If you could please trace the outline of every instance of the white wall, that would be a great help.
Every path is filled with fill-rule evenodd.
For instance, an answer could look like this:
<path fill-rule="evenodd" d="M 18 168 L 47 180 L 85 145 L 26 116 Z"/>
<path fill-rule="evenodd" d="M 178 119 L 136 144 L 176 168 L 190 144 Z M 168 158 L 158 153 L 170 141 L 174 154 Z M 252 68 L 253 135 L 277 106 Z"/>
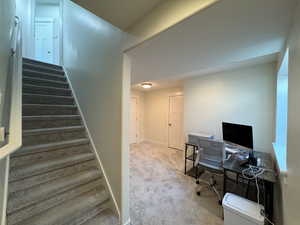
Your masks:
<path fill-rule="evenodd" d="M 64 65 L 66 69 L 77 97 L 89 130 L 96 147 L 97 152 L 103 164 L 107 176 L 119 208 L 123 214 L 128 214 L 122 219 L 126 220 L 129 215 L 124 208 L 127 203 L 121 200 L 128 199 L 122 195 L 128 195 L 128 192 L 122 192 L 122 184 L 126 183 L 128 176 L 122 176 L 122 171 L 126 171 L 127 162 L 122 161 L 121 141 L 122 131 L 122 84 L 123 80 L 122 73 L 123 60 L 122 56 L 121 47 L 123 34 L 120 30 L 74 3 L 69 0 L 65 0 L 63 21 L 64 27 Z"/>
<path fill-rule="evenodd" d="M 22 23 L 22 27 L 23 45 L 23 56 L 29 58 L 34 58 L 34 30 L 32 25 L 34 20 L 34 16 L 35 2 L 34 0 L 16 0 L 16 13 L 17 15 L 20 19 Z"/>
<path fill-rule="evenodd" d="M 253 126 L 254 144 L 254 148 L 260 151 L 271 152 L 274 133 L 275 89 L 275 82 L 276 78 L 275 71 L 275 64 L 270 63 L 250 67 L 196 77 L 185 81 L 184 87 L 185 115 L 185 132 L 203 132 L 212 134 L 219 139 L 222 137 L 222 121 L 249 125 Z"/>
<path fill-rule="evenodd" d="M 4 101 L 4 96 L 7 91 L 6 84 L 9 66 L 10 56 L 11 38 L 14 21 L 14 19 L 16 8 L 14 0 L 0 0 L 0 28 L 1 26 L 0 33 L 0 97 L 0 126 L 2 123 L 2 116 Z M 3 201 L 5 197 L 4 190 L 6 163 L 7 158 L 0 160 L 0 223 L 1 223 L 5 212 L 3 212 Z"/>
<path fill-rule="evenodd" d="M 167 89 L 162 89 L 150 91 L 145 92 L 144 97 L 144 140 L 153 142 L 165 145 L 168 145 L 168 125 L 169 103 L 169 96 L 171 95 L 182 94 L 182 88 L 169 88 Z"/>
<path fill-rule="evenodd" d="M 139 129 L 138 133 L 139 132 L 138 142 L 142 142 L 143 141 L 145 136 L 144 131 L 144 127 L 145 105 L 145 93 L 141 91 L 135 90 L 131 90 L 131 97 L 136 97 L 138 101 L 138 113 L 139 123 L 138 125 Z"/>

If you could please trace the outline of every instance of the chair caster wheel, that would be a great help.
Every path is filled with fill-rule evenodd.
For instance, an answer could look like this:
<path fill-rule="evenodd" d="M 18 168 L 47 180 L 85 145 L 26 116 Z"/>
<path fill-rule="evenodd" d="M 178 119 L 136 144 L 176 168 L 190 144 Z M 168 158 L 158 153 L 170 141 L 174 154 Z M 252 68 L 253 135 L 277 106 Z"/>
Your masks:
<path fill-rule="evenodd" d="M 200 190 L 199 192 L 198 190 L 197 195 L 200 196 L 201 194 Z"/>
<path fill-rule="evenodd" d="M 196 184 L 200 184 L 200 183 L 197 179 Z"/>

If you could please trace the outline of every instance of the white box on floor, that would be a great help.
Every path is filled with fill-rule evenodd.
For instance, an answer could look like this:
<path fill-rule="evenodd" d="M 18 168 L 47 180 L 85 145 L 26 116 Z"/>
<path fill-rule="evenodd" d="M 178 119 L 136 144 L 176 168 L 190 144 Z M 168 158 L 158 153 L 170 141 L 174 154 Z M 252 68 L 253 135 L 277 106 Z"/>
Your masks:
<path fill-rule="evenodd" d="M 263 208 L 263 206 L 259 205 L 256 203 L 236 195 L 234 194 L 228 193 L 224 196 L 223 200 L 224 216 L 224 225 L 264 225 L 264 218 L 261 214 L 260 212 Z"/>

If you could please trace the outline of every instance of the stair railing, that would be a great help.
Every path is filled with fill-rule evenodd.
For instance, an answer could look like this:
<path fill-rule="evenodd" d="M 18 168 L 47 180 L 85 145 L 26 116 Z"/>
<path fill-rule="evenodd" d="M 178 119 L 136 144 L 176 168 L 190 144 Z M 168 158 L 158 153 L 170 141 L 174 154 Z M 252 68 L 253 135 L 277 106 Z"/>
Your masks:
<path fill-rule="evenodd" d="M 7 78 L 7 82 L 5 103 L 4 112 L 5 139 L 4 144 L 0 149 L 0 160 L 3 159 L 19 149 L 22 145 L 22 46 L 21 29 L 21 25 L 18 17 L 15 17 L 15 22 L 12 36 L 12 40 L 10 66 L 9 73 Z"/>

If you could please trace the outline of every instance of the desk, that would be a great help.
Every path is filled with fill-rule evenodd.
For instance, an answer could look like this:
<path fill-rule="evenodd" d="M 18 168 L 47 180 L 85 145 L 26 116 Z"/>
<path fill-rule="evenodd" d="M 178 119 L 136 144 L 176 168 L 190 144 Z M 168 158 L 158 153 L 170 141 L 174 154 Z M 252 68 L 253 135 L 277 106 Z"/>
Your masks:
<path fill-rule="evenodd" d="M 262 167 L 268 170 L 264 173 L 258 177 L 260 181 L 261 182 L 262 182 L 265 188 L 264 195 L 264 202 L 265 210 L 266 214 L 271 221 L 273 217 L 273 200 L 274 184 L 277 180 L 277 177 L 274 168 L 274 164 L 271 155 L 267 153 L 257 152 L 254 151 L 254 156 L 261 159 Z M 248 167 L 240 166 L 238 161 L 236 160 L 227 160 L 223 162 L 224 173 L 224 177 L 223 190 L 224 196 L 227 192 L 226 188 L 227 180 L 230 179 L 227 175 L 227 172 L 231 172 L 236 174 L 240 177 L 242 175 L 242 171 Z"/>

